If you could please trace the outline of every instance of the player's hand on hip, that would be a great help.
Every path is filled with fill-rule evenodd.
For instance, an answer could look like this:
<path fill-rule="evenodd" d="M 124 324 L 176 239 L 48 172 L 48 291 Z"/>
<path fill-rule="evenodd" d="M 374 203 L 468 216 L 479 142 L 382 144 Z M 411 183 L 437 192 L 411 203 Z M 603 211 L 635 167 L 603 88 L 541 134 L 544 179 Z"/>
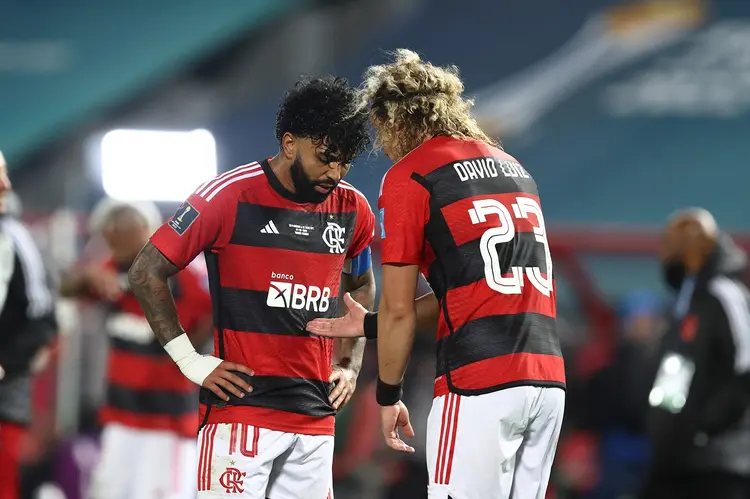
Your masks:
<path fill-rule="evenodd" d="M 403 428 L 404 435 L 408 437 L 414 437 L 414 432 L 409 419 L 409 413 L 407 407 L 400 401 L 394 405 L 381 407 L 381 428 L 387 445 L 394 450 L 411 453 L 415 452 L 414 448 L 406 444 L 399 436 L 399 428 Z"/>
<path fill-rule="evenodd" d="M 306 327 L 307 331 L 321 336 L 345 338 L 358 337 L 364 337 L 364 321 L 367 309 L 360 304 L 351 297 L 350 293 L 346 293 L 343 298 L 348 311 L 342 318 L 326 319 L 321 318 L 310 321 Z"/>
<path fill-rule="evenodd" d="M 339 410 L 349 402 L 356 388 L 358 374 L 355 370 L 338 365 L 332 366 L 332 373 L 328 381 L 336 384 L 329 395 L 329 400 L 335 410 Z"/>
<path fill-rule="evenodd" d="M 226 361 L 222 361 L 203 381 L 201 386 L 211 391 L 223 400 L 228 401 L 230 397 L 228 393 L 232 394 L 239 398 L 252 391 L 252 387 L 240 377 L 233 373 L 232 371 L 246 374 L 250 376 L 254 375 L 254 371 L 243 365 Z"/>

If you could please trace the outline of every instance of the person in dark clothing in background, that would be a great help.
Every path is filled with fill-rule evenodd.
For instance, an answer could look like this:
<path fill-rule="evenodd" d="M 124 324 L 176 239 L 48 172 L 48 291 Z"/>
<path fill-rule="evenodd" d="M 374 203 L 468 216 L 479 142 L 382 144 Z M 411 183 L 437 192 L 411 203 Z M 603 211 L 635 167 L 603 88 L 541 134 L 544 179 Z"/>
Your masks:
<path fill-rule="evenodd" d="M 678 293 L 669 328 L 662 341 L 661 360 L 650 392 L 648 425 L 652 458 L 651 472 L 641 498 L 646 499 L 744 499 L 750 492 L 750 354 L 750 294 L 739 278 L 747 263 L 746 256 L 725 233 L 720 232 L 712 215 L 704 209 L 694 208 L 680 211 L 669 220 L 663 240 L 661 255 L 666 282 Z"/>
<path fill-rule="evenodd" d="M 659 333 L 663 330 L 663 309 L 660 297 L 648 291 L 637 291 L 626 296 L 619 307 L 620 317 L 620 335 L 618 347 L 612 363 L 591 377 L 588 388 L 590 426 L 601 436 L 600 451 L 600 481 L 587 499 L 613 499 L 632 496 L 641 488 L 648 468 L 648 442 L 646 436 L 646 416 L 648 408 L 648 397 L 653 381 L 652 365 L 658 362 Z"/>
<path fill-rule="evenodd" d="M 42 258 L 38 249 L 27 229 L 9 212 L 11 183 L 7 175 L 5 160 L 0 153 L 0 499 L 18 499 L 20 492 L 20 443 L 31 417 L 31 372 L 44 356 L 45 349 L 53 339 L 56 332 L 53 295 L 50 291 Z"/>

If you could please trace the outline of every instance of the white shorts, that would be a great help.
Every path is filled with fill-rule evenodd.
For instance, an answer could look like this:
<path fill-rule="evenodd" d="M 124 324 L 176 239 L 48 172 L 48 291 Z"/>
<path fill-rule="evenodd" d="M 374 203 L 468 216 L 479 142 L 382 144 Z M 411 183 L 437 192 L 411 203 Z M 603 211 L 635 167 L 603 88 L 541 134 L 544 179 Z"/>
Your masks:
<path fill-rule="evenodd" d="M 430 479 L 428 490 L 428 499 L 544 499 L 563 418 L 565 393 L 562 389 L 521 386 L 476 396 L 461 396 L 450 394 L 435 398 L 428 418 L 427 435 L 427 462 Z"/>
<path fill-rule="evenodd" d="M 198 499 L 236 498 L 255 499 L 332 499 L 332 468 L 334 444 L 334 437 L 325 435 L 317 436 L 286 433 L 237 423 L 227 424 L 206 424 L 199 433 L 198 486 Z"/>
<path fill-rule="evenodd" d="M 101 450 L 98 464 L 94 468 L 89 494 L 89 499 L 196 499 L 195 473 L 195 462 L 196 458 L 195 439 L 188 439 L 168 431 L 139 429 L 112 423 L 105 425 L 101 439 Z"/>

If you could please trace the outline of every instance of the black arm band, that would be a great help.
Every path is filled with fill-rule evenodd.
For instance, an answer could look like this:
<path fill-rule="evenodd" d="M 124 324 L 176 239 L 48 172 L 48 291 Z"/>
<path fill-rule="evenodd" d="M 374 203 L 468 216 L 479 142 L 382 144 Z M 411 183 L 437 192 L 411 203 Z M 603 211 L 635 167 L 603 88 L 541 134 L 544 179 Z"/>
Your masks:
<path fill-rule="evenodd" d="M 367 339 L 377 339 L 377 312 L 368 312 L 365 316 L 363 323 L 364 334 Z"/>
<path fill-rule="evenodd" d="M 391 385 L 384 382 L 378 377 L 376 389 L 376 400 L 379 405 L 384 406 L 392 406 L 402 399 L 403 395 L 403 384 Z"/>

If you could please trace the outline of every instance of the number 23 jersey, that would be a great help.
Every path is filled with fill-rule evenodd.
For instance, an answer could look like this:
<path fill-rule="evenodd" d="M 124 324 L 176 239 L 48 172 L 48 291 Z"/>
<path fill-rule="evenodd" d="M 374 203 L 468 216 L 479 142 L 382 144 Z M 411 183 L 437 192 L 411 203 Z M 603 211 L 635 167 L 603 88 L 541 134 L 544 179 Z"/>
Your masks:
<path fill-rule="evenodd" d="M 556 327 L 556 302 L 551 259 L 536 183 L 524 168 L 511 156 L 482 142 L 440 136 L 425 142 L 393 166 L 384 177 L 379 198 L 383 264 L 418 264 L 440 303 L 437 335 L 435 396 L 451 393 L 474 395 L 522 385 L 565 387 L 565 372 Z"/>

